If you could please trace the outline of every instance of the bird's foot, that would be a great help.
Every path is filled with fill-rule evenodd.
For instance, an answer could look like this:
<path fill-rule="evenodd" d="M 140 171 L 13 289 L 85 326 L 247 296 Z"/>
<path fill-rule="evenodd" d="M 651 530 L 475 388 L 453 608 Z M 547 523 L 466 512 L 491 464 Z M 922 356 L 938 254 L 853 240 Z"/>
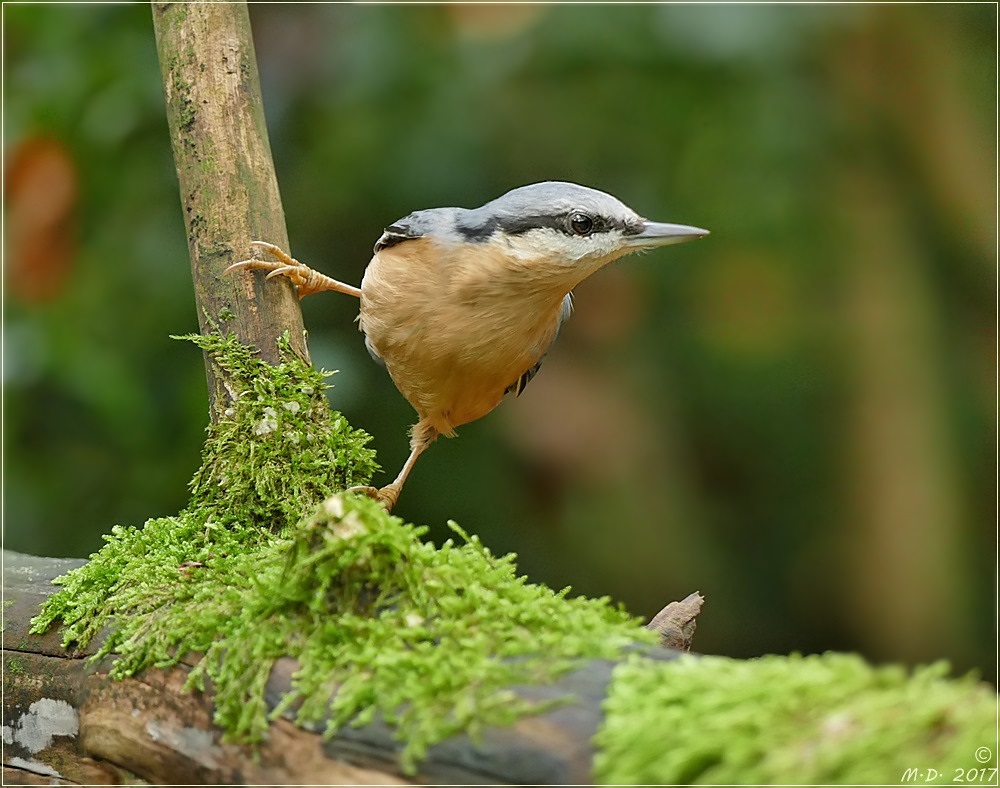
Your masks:
<path fill-rule="evenodd" d="M 269 272 L 264 279 L 270 279 L 277 276 L 286 276 L 296 288 L 300 299 L 308 295 L 333 288 L 329 285 L 329 278 L 296 260 L 276 245 L 261 241 L 253 240 L 250 244 L 259 248 L 276 258 L 277 261 L 269 261 L 253 258 L 235 263 L 226 268 L 223 275 L 239 270 L 264 270 Z"/>
<path fill-rule="evenodd" d="M 382 504 L 386 511 L 391 511 L 398 500 L 400 492 L 400 488 L 393 484 L 391 484 L 381 488 L 377 488 L 372 486 L 356 486 L 348 488 L 346 492 L 365 495 L 377 501 Z"/>

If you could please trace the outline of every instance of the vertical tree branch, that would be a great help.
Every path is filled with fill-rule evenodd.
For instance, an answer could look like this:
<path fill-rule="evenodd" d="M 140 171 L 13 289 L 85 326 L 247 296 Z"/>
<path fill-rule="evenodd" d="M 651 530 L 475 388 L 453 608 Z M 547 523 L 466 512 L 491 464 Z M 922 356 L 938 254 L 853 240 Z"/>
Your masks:
<path fill-rule="evenodd" d="M 289 330 L 293 349 L 307 359 L 301 312 L 293 291 L 284 276 L 265 283 L 260 273 L 220 277 L 228 264 L 253 256 L 249 241 L 262 238 L 288 249 L 286 228 L 266 129 L 257 68 L 246 3 L 153 3 L 152 10 L 169 126 L 187 232 L 196 302 L 203 333 L 209 321 L 231 313 L 227 326 L 243 341 L 258 348 L 264 360 L 277 363 L 276 338 Z M 213 420 L 227 406 L 229 397 L 220 374 L 206 357 L 210 410 Z"/>

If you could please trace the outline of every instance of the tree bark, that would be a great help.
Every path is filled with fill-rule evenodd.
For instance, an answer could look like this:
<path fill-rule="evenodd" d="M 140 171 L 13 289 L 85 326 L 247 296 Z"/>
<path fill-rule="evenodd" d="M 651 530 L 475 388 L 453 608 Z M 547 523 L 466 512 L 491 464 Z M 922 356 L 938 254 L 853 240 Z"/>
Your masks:
<path fill-rule="evenodd" d="M 167 109 L 167 118 L 181 193 L 199 321 L 203 332 L 221 321 L 245 343 L 255 346 L 265 361 L 278 363 L 276 339 L 288 330 L 294 351 L 308 360 L 301 313 L 292 287 L 283 276 L 265 283 L 261 273 L 220 276 L 229 264 L 253 256 L 250 240 L 266 240 L 288 249 L 287 233 L 266 128 L 253 43 L 246 3 L 153 3 L 153 19 Z M 213 420 L 227 406 L 228 396 L 220 373 L 206 357 L 210 409 Z"/>

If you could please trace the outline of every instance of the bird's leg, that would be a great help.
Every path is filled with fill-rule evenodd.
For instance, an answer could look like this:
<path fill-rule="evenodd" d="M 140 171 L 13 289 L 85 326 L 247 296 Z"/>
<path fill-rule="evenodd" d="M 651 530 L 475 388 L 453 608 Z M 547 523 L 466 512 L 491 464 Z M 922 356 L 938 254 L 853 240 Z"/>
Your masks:
<path fill-rule="evenodd" d="M 330 290 L 360 297 L 360 289 L 333 279 L 297 261 L 277 246 L 266 242 L 254 240 L 251 245 L 258 247 L 276 258 L 278 262 L 261 260 L 254 258 L 237 262 L 226 268 L 223 275 L 239 270 L 265 270 L 269 272 L 266 279 L 281 275 L 288 277 L 297 290 L 300 299 L 313 293 Z"/>
<path fill-rule="evenodd" d="M 411 441 L 411 452 L 399 473 L 392 483 L 381 488 L 362 486 L 349 488 L 347 492 L 355 492 L 364 494 L 377 500 L 384 505 L 387 511 L 391 511 L 397 501 L 402 488 L 417 459 L 423 452 L 436 438 L 438 434 L 436 429 L 422 421 L 414 426 Z"/>

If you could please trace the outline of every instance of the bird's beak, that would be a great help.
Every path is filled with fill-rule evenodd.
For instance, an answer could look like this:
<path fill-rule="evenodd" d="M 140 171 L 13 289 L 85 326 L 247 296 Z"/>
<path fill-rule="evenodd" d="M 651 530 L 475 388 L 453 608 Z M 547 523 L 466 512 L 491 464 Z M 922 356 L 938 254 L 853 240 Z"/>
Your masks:
<path fill-rule="evenodd" d="M 643 231 L 636 235 L 627 236 L 623 239 L 628 246 L 636 249 L 649 248 L 679 243 L 704 237 L 710 234 L 708 230 L 692 226 L 676 224 L 645 221 Z"/>

